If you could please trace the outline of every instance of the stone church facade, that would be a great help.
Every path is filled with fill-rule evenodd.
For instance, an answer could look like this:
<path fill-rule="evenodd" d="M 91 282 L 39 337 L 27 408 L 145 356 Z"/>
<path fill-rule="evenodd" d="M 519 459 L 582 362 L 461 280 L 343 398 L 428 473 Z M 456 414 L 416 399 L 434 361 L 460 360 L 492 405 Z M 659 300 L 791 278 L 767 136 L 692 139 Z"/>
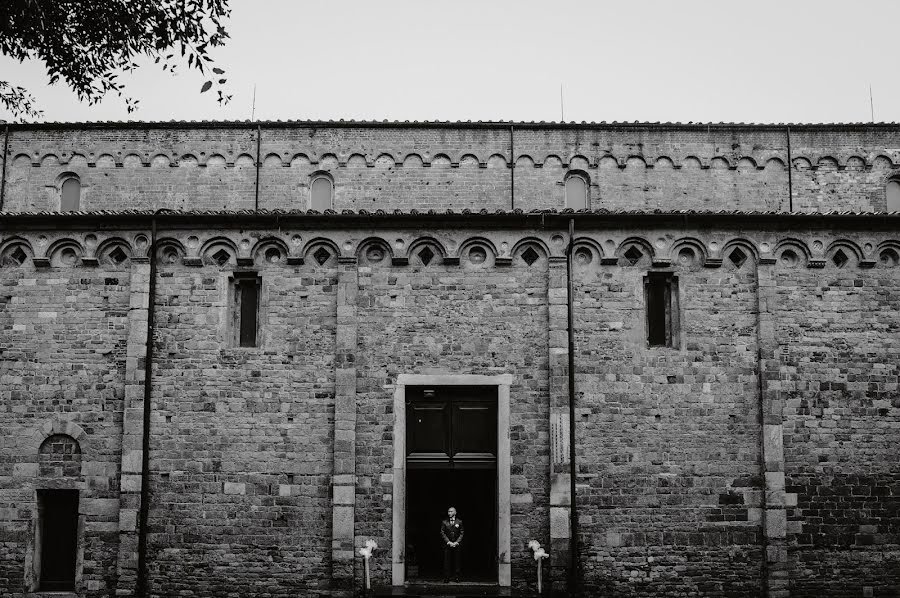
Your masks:
<path fill-rule="evenodd" d="M 528 542 L 537 539 L 551 555 L 543 570 L 554 591 L 565 591 L 573 562 L 580 592 L 608 596 L 898 596 L 900 589 L 900 233 L 900 125 L 833 125 L 264 122 L 11 124 L 5 127 L 0 212 L 0 597 L 21 598 L 56 589 L 77 596 L 346 596 L 364 588 L 364 565 L 358 551 L 370 538 L 379 544 L 370 563 L 373 584 L 383 592 L 440 575 L 438 526 L 451 501 L 467 524 L 463 576 L 501 593 L 533 593 L 537 571 Z"/>

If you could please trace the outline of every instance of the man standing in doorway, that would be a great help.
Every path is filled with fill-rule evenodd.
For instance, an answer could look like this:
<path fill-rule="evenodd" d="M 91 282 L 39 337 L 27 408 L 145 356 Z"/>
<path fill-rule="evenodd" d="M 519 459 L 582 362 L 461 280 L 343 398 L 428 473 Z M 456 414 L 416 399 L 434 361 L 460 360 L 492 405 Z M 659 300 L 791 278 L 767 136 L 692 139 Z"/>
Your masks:
<path fill-rule="evenodd" d="M 447 519 L 443 520 L 441 526 L 441 537 L 444 542 L 444 583 L 448 582 L 452 571 L 454 576 L 454 581 L 458 582 L 459 580 L 461 561 L 461 544 L 464 534 L 463 521 L 456 516 L 457 513 L 455 507 L 449 507 L 447 514 Z"/>

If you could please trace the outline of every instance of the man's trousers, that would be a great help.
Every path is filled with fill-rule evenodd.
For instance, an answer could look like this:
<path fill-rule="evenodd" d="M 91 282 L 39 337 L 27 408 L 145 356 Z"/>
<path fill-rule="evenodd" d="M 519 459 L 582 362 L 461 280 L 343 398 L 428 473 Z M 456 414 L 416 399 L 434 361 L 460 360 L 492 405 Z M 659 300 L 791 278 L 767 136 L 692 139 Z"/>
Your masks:
<path fill-rule="evenodd" d="M 450 579 L 451 575 L 457 579 L 459 578 L 461 565 L 461 546 L 453 547 L 445 545 L 444 550 L 444 580 Z"/>

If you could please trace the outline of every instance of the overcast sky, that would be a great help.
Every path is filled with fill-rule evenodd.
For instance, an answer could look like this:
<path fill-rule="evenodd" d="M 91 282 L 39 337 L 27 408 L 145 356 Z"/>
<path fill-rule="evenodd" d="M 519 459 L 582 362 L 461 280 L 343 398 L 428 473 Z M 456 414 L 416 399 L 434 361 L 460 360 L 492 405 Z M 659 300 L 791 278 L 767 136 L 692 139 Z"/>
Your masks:
<path fill-rule="evenodd" d="M 31 89 L 48 121 L 250 119 L 254 84 L 256 85 L 256 119 L 527 120 L 561 120 L 560 85 L 564 88 L 564 120 L 606 121 L 865 122 L 870 121 L 869 87 L 871 83 L 876 121 L 900 121 L 900 79 L 897 75 L 900 1 L 762 0 L 747 3 L 691 0 L 593 1 L 405 1 L 231 0 L 230 41 L 214 57 L 226 71 L 234 100 L 224 108 L 217 106 L 212 93 L 198 94 L 203 80 L 198 73 L 165 74 L 151 64 L 125 79 L 131 94 L 141 100 L 141 110 L 129 116 L 122 101 L 112 96 L 96 107 L 84 105 L 63 85 L 49 86 L 40 62 L 19 64 L 0 56 L 0 77 Z M 11 117 L 0 108 L 0 119 Z"/>

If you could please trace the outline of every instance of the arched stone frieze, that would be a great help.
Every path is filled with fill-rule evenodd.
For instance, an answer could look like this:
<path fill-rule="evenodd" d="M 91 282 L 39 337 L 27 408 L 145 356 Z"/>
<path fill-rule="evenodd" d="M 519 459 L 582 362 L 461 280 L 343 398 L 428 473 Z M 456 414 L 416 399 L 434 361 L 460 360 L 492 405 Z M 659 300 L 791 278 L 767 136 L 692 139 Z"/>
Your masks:
<path fill-rule="evenodd" d="M 253 247 L 251 253 L 254 264 L 260 266 L 273 266 L 286 263 L 287 258 L 290 252 L 288 245 L 281 239 L 269 236 L 260 239 Z"/>
<path fill-rule="evenodd" d="M 872 167 L 876 169 L 888 169 L 895 168 L 896 165 L 891 157 L 885 154 L 877 154 L 871 161 Z"/>
<path fill-rule="evenodd" d="M 327 268 L 331 268 L 336 266 L 338 259 L 341 254 L 340 249 L 334 241 L 323 237 L 316 237 L 307 242 L 302 253 L 306 264 L 314 267 Z"/>
<path fill-rule="evenodd" d="M 687 271 L 693 271 L 701 268 L 705 265 L 707 257 L 707 249 L 704 243 L 698 239 L 693 237 L 681 237 L 671 244 L 669 251 L 669 258 L 673 266 L 679 269 Z"/>
<path fill-rule="evenodd" d="M 508 166 L 507 157 L 501 154 L 494 153 L 486 160 L 487 168 L 507 168 Z"/>
<path fill-rule="evenodd" d="M 792 238 L 786 238 L 776 242 L 773 252 L 776 261 L 776 265 L 781 268 L 800 268 L 807 267 L 809 261 L 812 257 L 812 253 L 806 243 L 798 239 Z"/>
<path fill-rule="evenodd" d="M 585 171 L 592 168 L 593 166 L 588 158 L 581 154 L 572 154 L 567 159 L 568 168 L 571 170 L 580 170 Z"/>
<path fill-rule="evenodd" d="M 15 153 L 10 161 L 14 168 L 29 164 L 33 167 L 58 167 L 76 163 L 99 168 L 127 167 L 194 166 L 255 166 L 255 156 L 245 152 L 229 158 L 220 150 L 206 151 L 198 149 L 170 156 L 164 151 L 146 151 L 128 150 L 114 154 L 108 152 L 88 153 L 77 152 Z M 605 162 L 610 162 L 623 169 L 631 166 L 647 168 L 664 167 L 664 158 L 676 169 L 684 168 L 694 161 L 702 168 L 716 167 L 715 163 L 732 170 L 739 168 L 742 162 L 750 162 L 749 168 L 765 169 L 774 158 L 783 166 L 785 162 L 785 151 L 778 149 L 761 150 L 753 154 L 675 155 L 664 153 L 656 154 L 649 148 L 642 153 L 615 154 L 608 152 L 594 159 L 579 152 L 564 154 L 551 152 L 541 156 L 522 152 L 516 156 L 517 167 L 526 167 L 526 163 L 519 163 L 524 158 L 530 158 L 530 165 L 535 168 L 551 165 L 589 169 L 603 167 Z M 381 162 L 387 165 L 426 166 L 445 159 L 453 166 L 476 163 L 484 166 L 493 159 L 507 164 L 508 156 L 498 152 L 484 154 L 443 152 L 431 154 L 411 151 L 381 149 L 367 152 L 356 151 L 326 152 L 319 154 L 313 150 L 291 153 L 268 152 L 262 159 L 262 165 L 267 167 L 327 164 L 328 168 L 353 167 L 357 159 L 362 159 L 368 167 L 376 167 Z M 867 155 L 847 153 L 815 154 L 794 150 L 795 168 L 805 169 L 834 168 L 840 169 L 897 168 L 898 164 L 893 157 L 883 152 L 873 152 Z M 417 158 L 422 163 L 410 164 L 409 158 Z"/>
<path fill-rule="evenodd" d="M 180 264 L 187 252 L 183 244 L 175 238 L 167 237 L 157 239 L 156 258 L 158 265 L 173 266 Z"/>
<path fill-rule="evenodd" d="M 13 237 L 0 244 L 0 268 L 9 267 L 15 268 L 29 266 L 34 255 L 34 252 L 30 243 L 25 239 L 18 237 Z"/>
<path fill-rule="evenodd" d="M 735 169 L 739 171 L 754 171 L 758 169 L 757 161 L 751 156 L 742 156 L 736 161 Z"/>
<path fill-rule="evenodd" d="M 125 239 L 117 237 L 111 237 L 101 242 L 97 247 L 94 254 L 98 260 L 104 267 L 111 268 L 125 268 L 129 266 L 133 254 L 133 250 L 130 244 Z"/>
<path fill-rule="evenodd" d="M 589 237 L 577 237 L 574 242 L 573 247 L 573 263 L 576 268 L 582 268 L 594 267 L 600 264 L 605 254 L 602 245 L 594 239 Z"/>
<path fill-rule="evenodd" d="M 284 161 L 281 155 L 274 153 L 270 153 L 262 158 L 262 168 L 281 168 L 289 165 L 284 162 Z"/>
<path fill-rule="evenodd" d="M 434 237 L 419 237 L 410 243 L 407 250 L 407 257 L 409 264 L 419 266 L 429 267 L 442 263 L 448 254 L 443 244 Z"/>
<path fill-rule="evenodd" d="M 758 263 L 759 259 L 759 251 L 755 244 L 744 238 L 734 238 L 723 244 L 720 254 L 723 266 L 735 270 L 754 269 Z"/>
<path fill-rule="evenodd" d="M 204 265 L 210 265 L 222 268 L 232 268 L 236 266 L 239 253 L 238 247 L 230 238 L 218 236 L 207 240 L 200 248 L 199 255 Z"/>
<path fill-rule="evenodd" d="M 514 244 L 510 254 L 513 265 L 523 266 L 538 268 L 546 268 L 546 262 L 550 254 L 548 247 L 542 240 L 535 237 L 525 237 Z"/>
<path fill-rule="evenodd" d="M 294 168 L 308 168 L 318 163 L 314 156 L 310 156 L 309 154 L 300 152 L 302 153 L 294 153 L 287 162 L 289 167 Z"/>
<path fill-rule="evenodd" d="M 170 157 L 162 153 L 156 153 L 150 161 L 150 167 L 156 167 L 158 168 L 169 167 L 172 165 L 172 161 Z"/>
<path fill-rule="evenodd" d="M 834 267 L 839 269 L 856 267 L 863 259 L 863 253 L 861 249 L 855 242 L 845 239 L 839 239 L 831 242 L 825 250 L 825 267 Z"/>
<path fill-rule="evenodd" d="M 358 244 L 356 251 L 357 262 L 361 265 L 371 267 L 381 267 L 388 266 L 392 263 L 393 257 L 393 251 L 390 244 L 384 239 L 380 237 L 368 237 Z"/>
<path fill-rule="evenodd" d="M 69 268 L 78 266 L 82 257 L 85 255 L 84 247 L 77 241 L 69 238 L 64 238 L 56 241 L 49 246 L 46 253 L 52 267 L 65 268 Z"/>
<path fill-rule="evenodd" d="M 785 170 L 785 160 L 780 157 L 774 156 L 766 159 L 763 165 L 763 169 L 772 169 L 779 170 L 777 169 Z"/>
<path fill-rule="evenodd" d="M 876 261 L 876 266 L 880 268 L 893 268 L 900 265 L 900 241 L 892 240 L 888 240 L 878 244 L 874 252 L 874 258 Z"/>
<path fill-rule="evenodd" d="M 671 157 L 664 155 L 660 155 L 655 159 L 654 164 L 654 169 L 675 169 L 676 167 L 675 161 Z"/>
<path fill-rule="evenodd" d="M 645 267 L 651 264 L 655 256 L 655 252 L 651 244 L 645 239 L 638 237 L 629 237 L 622 242 L 616 250 L 615 256 L 618 260 L 619 265 L 626 266 L 640 266 Z"/>

